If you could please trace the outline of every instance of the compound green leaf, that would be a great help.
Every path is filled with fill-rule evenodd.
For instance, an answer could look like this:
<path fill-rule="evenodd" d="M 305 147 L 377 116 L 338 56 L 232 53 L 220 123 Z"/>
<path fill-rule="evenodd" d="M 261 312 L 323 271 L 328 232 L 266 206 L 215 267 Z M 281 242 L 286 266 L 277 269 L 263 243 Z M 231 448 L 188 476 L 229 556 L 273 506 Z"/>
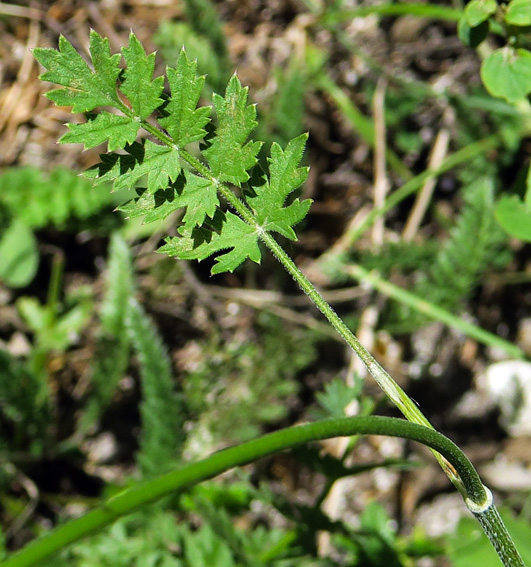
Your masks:
<path fill-rule="evenodd" d="M 137 181 L 145 175 L 147 175 L 147 188 L 149 192 L 154 192 L 159 188 L 167 186 L 169 182 L 175 181 L 181 170 L 180 157 L 178 149 L 171 147 L 156 144 L 147 139 L 144 145 L 145 153 L 142 161 L 137 164 L 133 169 L 120 176 L 115 183 L 115 189 L 132 187 Z"/>
<path fill-rule="evenodd" d="M 498 201 L 495 211 L 495 215 L 496 219 L 502 228 L 510 235 L 523 241 L 531 242 L 531 207 L 528 206 L 515 195 L 503 196 Z"/>
<path fill-rule="evenodd" d="M 152 194 L 145 190 L 139 190 L 140 196 L 119 208 L 130 218 L 144 216 L 144 222 L 147 223 L 162 220 L 179 208 L 186 207 L 186 211 L 183 220 L 185 226 L 192 230 L 195 226 L 203 224 L 206 216 L 213 217 L 219 204 L 216 187 L 208 180 L 197 176 L 189 172 L 182 172 L 175 182 L 166 189 L 161 189 Z"/>
<path fill-rule="evenodd" d="M 257 126 L 255 105 L 246 105 L 248 89 L 242 86 L 236 75 L 233 75 L 227 86 L 225 97 L 214 94 L 213 100 L 219 123 L 210 146 L 203 152 L 208 161 L 213 174 L 218 180 L 232 183 L 239 186 L 250 178 L 248 172 L 256 163 L 256 156 L 261 146 L 260 142 L 251 142 L 245 143 L 251 132 Z"/>
<path fill-rule="evenodd" d="M 183 221 L 187 228 L 192 229 L 194 226 L 203 224 L 206 215 L 213 218 L 219 203 L 217 188 L 208 180 L 186 172 L 186 182 L 178 199 L 180 206 L 186 206 L 187 208 Z"/>
<path fill-rule="evenodd" d="M 182 237 L 173 237 L 166 239 L 166 244 L 160 248 L 159 252 L 185 259 L 193 259 L 202 260 L 222 250 L 231 249 L 230 251 L 216 257 L 216 263 L 211 270 L 213 275 L 228 271 L 232 272 L 245 260 L 249 258 L 258 264 L 262 255 L 258 246 L 258 235 L 254 229 L 233 213 L 223 213 L 218 210 L 209 226 L 196 227 L 192 230 L 185 228 L 180 229 Z"/>
<path fill-rule="evenodd" d="M 176 69 L 167 68 L 167 76 L 171 91 L 171 99 L 164 111 L 167 115 L 159 120 L 160 124 L 167 130 L 177 146 L 181 147 L 192 142 L 203 139 L 206 133 L 204 127 L 209 121 L 211 107 L 196 108 L 204 85 L 204 77 L 196 77 L 197 63 L 188 59 L 183 49 L 179 56 Z"/>
<path fill-rule="evenodd" d="M 113 114 L 106 111 L 102 111 L 95 116 L 90 117 L 87 123 L 81 124 L 66 124 L 70 131 L 60 139 L 60 143 L 84 143 L 85 150 L 94 147 L 104 142 L 108 142 L 108 150 L 113 151 L 117 149 L 122 149 L 125 145 L 134 143 L 140 127 L 140 123 L 126 116 Z"/>
<path fill-rule="evenodd" d="M 505 14 L 505 20 L 508 24 L 516 26 L 527 26 L 531 25 L 531 0 L 511 0 L 507 7 Z"/>
<path fill-rule="evenodd" d="M 153 74 L 155 66 L 155 52 L 147 55 L 142 45 L 132 32 L 129 37 L 129 46 L 122 48 L 122 52 L 127 65 L 124 75 L 124 80 L 119 90 L 126 95 L 136 116 L 143 120 L 147 118 L 153 111 L 161 105 L 163 101 L 160 97 L 164 87 L 164 77 L 158 77 L 153 80 Z"/>
<path fill-rule="evenodd" d="M 474 27 L 485 21 L 497 11 L 497 4 L 496 0 L 472 0 L 465 6 L 465 17 L 470 27 Z"/>
<path fill-rule="evenodd" d="M 526 97 L 531 91 L 531 52 L 524 49 L 516 49 L 509 47 L 505 47 L 496 50 L 483 61 L 481 68 L 481 77 L 488 91 L 494 96 L 503 98 L 510 102 L 516 102 Z"/>
<path fill-rule="evenodd" d="M 160 189 L 152 194 L 148 192 L 146 188 L 137 187 L 136 189 L 138 196 L 118 207 L 118 210 L 122 212 L 128 220 L 140 217 L 144 217 L 144 224 L 152 222 L 164 220 L 166 217 L 179 208 L 175 203 L 175 191 L 172 185 L 165 189 Z"/>
<path fill-rule="evenodd" d="M 59 50 L 44 48 L 35 48 L 33 52 L 35 57 L 48 71 L 42 74 L 39 78 L 68 88 L 52 90 L 45 95 L 60 106 L 71 106 L 73 113 L 88 112 L 99 106 L 116 106 L 121 104 L 116 91 L 116 83 L 120 70 L 119 64 L 121 57 L 118 53 L 111 56 L 108 38 L 103 39 L 93 30 L 90 35 L 90 52 L 94 69 L 91 69 L 68 40 L 62 35 L 59 39 Z"/>
<path fill-rule="evenodd" d="M 290 193 L 296 189 L 306 180 L 308 173 L 308 167 L 298 167 L 304 151 L 307 135 L 303 134 L 289 142 L 284 151 L 276 142 L 272 146 L 269 161 L 270 178 L 269 182 L 251 183 L 256 196 L 247 197 L 247 201 L 255 212 L 257 221 L 264 230 L 275 231 L 292 240 L 296 240 L 296 234 L 291 227 L 300 221 L 306 216 L 312 201 L 295 199 L 289 206 L 284 206 L 286 199 Z"/>
<path fill-rule="evenodd" d="M 143 140 L 142 144 L 138 142 L 128 145 L 124 149 L 126 153 L 122 154 L 113 153 L 100 155 L 101 162 L 85 171 L 84 175 L 97 184 L 113 181 L 115 190 L 126 188 L 132 188 L 142 177 L 147 176 L 147 191 L 152 193 L 176 180 L 181 170 L 180 156 L 177 148 L 155 144 L 149 140 Z"/>
<path fill-rule="evenodd" d="M 94 185 L 100 185 L 104 183 L 113 183 L 116 190 L 118 187 L 118 182 L 120 177 L 134 169 L 138 163 L 143 161 L 145 154 L 144 143 L 135 141 L 131 144 L 124 147 L 124 153 L 112 153 L 100 154 L 100 162 L 92 166 L 83 172 L 84 177 L 91 180 Z"/>

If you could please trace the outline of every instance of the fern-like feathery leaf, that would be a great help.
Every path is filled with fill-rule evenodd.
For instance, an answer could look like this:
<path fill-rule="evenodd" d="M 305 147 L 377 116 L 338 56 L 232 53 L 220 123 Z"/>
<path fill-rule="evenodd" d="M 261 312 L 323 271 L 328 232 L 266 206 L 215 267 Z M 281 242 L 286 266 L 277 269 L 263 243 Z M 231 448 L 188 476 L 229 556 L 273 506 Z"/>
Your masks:
<path fill-rule="evenodd" d="M 506 236 L 494 219 L 494 197 L 495 189 L 492 179 L 488 177 L 480 177 L 464 190 L 464 204 L 456 223 L 450 232 L 449 238 L 444 244 L 432 265 L 427 280 L 420 284 L 420 291 L 424 296 L 429 297 L 436 303 L 450 310 L 456 309 L 461 301 L 467 298 L 479 282 L 482 274 L 505 256 L 503 252 L 506 244 Z"/>
<path fill-rule="evenodd" d="M 113 197 L 105 187 L 94 189 L 89 182 L 79 177 L 75 172 L 62 167 L 58 167 L 47 173 L 35 167 L 29 166 L 20 166 L 6 169 L 0 176 L 0 209 L 4 208 L 9 215 L 21 221 L 32 229 L 38 229 L 48 225 L 63 228 L 70 218 L 86 219 L 108 207 L 113 203 Z"/>
<path fill-rule="evenodd" d="M 212 273 L 232 271 L 247 258 L 259 263 L 261 255 L 257 240 L 267 231 L 275 231 L 292 240 L 297 239 L 293 228 L 308 212 L 310 201 L 295 199 L 286 205 L 287 198 L 306 180 L 308 169 L 300 166 L 307 135 L 294 138 L 283 150 L 279 144 L 272 145 L 268 175 L 257 166 L 257 156 L 262 143 L 248 139 L 257 124 L 255 106 L 248 103 L 248 89 L 243 87 L 235 74 L 229 81 L 224 96 L 212 95 L 217 124 L 210 124 L 211 106 L 197 107 L 204 84 L 204 77 L 196 77 L 197 65 L 181 50 L 175 69 L 165 69 L 171 94 L 163 94 L 164 77 L 153 78 L 155 65 L 154 54 L 147 54 L 134 34 L 130 35 L 128 47 L 121 48 L 126 69 L 120 71 L 120 55 L 110 55 L 109 42 L 92 31 L 90 50 L 94 69 L 90 68 L 65 38 L 60 39 L 60 50 L 40 49 L 35 51 L 36 58 L 48 69 L 41 77 L 67 87 L 49 94 L 57 103 L 73 105 L 73 112 L 94 110 L 96 106 L 114 106 L 120 114 L 103 110 L 87 117 L 88 123 L 71 125 L 60 141 L 81 143 L 88 149 L 107 141 L 109 153 L 101 155 L 101 161 L 84 174 L 96 184 L 112 182 L 115 190 L 137 188 L 138 197 L 120 208 L 130 217 L 144 216 L 147 222 L 163 219 L 179 208 L 185 208 L 177 238 L 169 238 L 160 251 L 185 259 L 203 259 L 217 254 Z M 188 151 L 185 146 L 202 140 L 200 155 Z M 233 195 L 230 184 L 243 188 L 241 196 Z M 236 212 L 227 212 L 227 206 Z M 127 96 L 128 104 L 121 100 Z"/>
<path fill-rule="evenodd" d="M 142 401 L 140 409 L 142 424 L 138 462 L 144 474 L 159 474 L 175 465 L 181 448 L 184 436 L 183 423 L 183 406 L 177 396 L 172 375 L 170 358 L 155 327 L 136 300 L 130 298 L 126 323 L 128 334 L 139 360 L 142 391 Z"/>
<path fill-rule="evenodd" d="M 127 242 L 118 232 L 114 232 L 111 237 L 104 295 L 100 309 L 101 329 L 96 342 L 96 351 L 91 371 L 91 388 L 89 397 L 78 422 L 78 431 L 85 432 L 93 428 L 104 411 L 109 405 L 121 379 L 126 371 L 130 356 L 130 339 L 126 331 L 126 320 L 128 316 L 129 302 L 134 293 L 133 270 L 130 249 Z"/>
<path fill-rule="evenodd" d="M 129 300 L 133 295 L 134 291 L 132 258 L 128 244 L 120 233 L 116 232 L 111 235 L 109 250 L 109 257 L 106 278 L 106 287 L 100 312 L 102 332 L 118 338 L 123 333 Z"/>

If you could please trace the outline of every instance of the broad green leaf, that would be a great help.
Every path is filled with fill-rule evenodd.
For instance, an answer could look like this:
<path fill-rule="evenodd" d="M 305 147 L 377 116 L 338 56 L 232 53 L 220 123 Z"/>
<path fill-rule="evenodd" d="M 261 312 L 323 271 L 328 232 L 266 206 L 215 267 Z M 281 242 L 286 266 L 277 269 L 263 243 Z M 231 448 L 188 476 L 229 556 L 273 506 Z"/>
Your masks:
<path fill-rule="evenodd" d="M 137 137 L 138 131 L 141 125 L 140 123 L 126 116 L 113 114 L 106 111 L 102 111 L 98 114 L 91 117 L 87 123 L 81 124 L 67 124 L 69 132 L 60 138 L 60 143 L 84 143 L 85 150 L 94 147 L 106 141 L 108 142 L 108 150 L 113 151 L 117 149 L 122 149 L 125 145 L 133 143 Z"/>
<path fill-rule="evenodd" d="M 50 307 L 40 304 L 35 297 L 22 297 L 17 300 L 16 304 L 20 314 L 25 322 L 36 334 L 39 347 L 63 351 L 75 341 L 85 325 L 93 309 L 93 304 L 87 297 L 58 318 Z"/>
<path fill-rule="evenodd" d="M 470 27 L 475 27 L 483 22 L 496 12 L 497 8 L 497 4 L 496 0 L 472 0 L 465 6 L 465 17 Z"/>
<path fill-rule="evenodd" d="M 119 208 L 130 218 L 144 216 L 144 223 L 162 220 L 176 210 L 182 207 L 187 207 L 183 220 L 184 224 L 191 230 L 194 226 L 203 224 L 206 216 L 213 217 L 219 202 L 216 187 L 208 180 L 197 176 L 189 172 L 182 172 L 175 182 L 166 189 L 161 189 L 152 194 L 144 190 L 138 197 Z"/>
<path fill-rule="evenodd" d="M 260 185 L 251 183 L 252 188 L 257 196 L 248 196 L 247 201 L 255 212 L 257 221 L 264 230 L 275 231 L 292 240 L 296 240 L 296 235 L 292 227 L 306 216 L 312 200 L 301 201 L 297 198 L 289 206 L 284 206 L 286 199 L 290 193 L 296 189 L 306 180 L 308 173 L 308 167 L 298 167 L 304 151 L 307 135 L 303 134 L 289 142 L 284 151 L 276 142 L 271 146 L 271 156 L 269 160 L 270 180 Z"/>
<path fill-rule="evenodd" d="M 531 91 L 531 52 L 524 49 L 516 49 L 509 47 L 505 47 L 496 50 L 483 61 L 481 68 L 481 77 L 488 91 L 494 96 L 503 98 L 510 102 L 516 102 L 526 97 Z"/>
<path fill-rule="evenodd" d="M 153 111 L 161 105 L 163 101 L 160 97 L 164 87 L 164 77 L 159 77 L 152 79 L 155 66 L 155 53 L 147 55 L 142 45 L 132 32 L 129 37 L 129 46 L 122 48 L 122 52 L 127 65 L 124 75 L 124 80 L 119 90 L 126 95 L 136 116 L 143 120 L 147 118 Z"/>
<path fill-rule="evenodd" d="M 27 225 L 22 222 L 15 220 L 7 230 L 2 235 L 0 239 L 0 278 L 7 286 L 14 287 L 23 287 L 29 284 L 35 275 L 37 270 L 39 258 L 37 248 L 37 243 L 34 234 Z"/>
<path fill-rule="evenodd" d="M 391 519 L 383 506 L 379 503 L 375 501 L 371 501 L 364 509 L 360 519 L 360 526 L 368 533 L 374 534 L 379 536 L 380 541 L 378 545 L 387 544 L 388 548 L 396 553 L 395 547 L 396 533 Z M 385 549 L 383 553 L 388 556 Z"/>
<path fill-rule="evenodd" d="M 527 26 L 531 25 L 531 0 L 511 0 L 508 5 L 505 14 L 505 20 L 508 24 L 516 26 Z"/>
<path fill-rule="evenodd" d="M 245 143 L 251 132 L 256 126 L 256 109 L 254 105 L 247 106 L 247 97 L 248 89 L 243 87 L 236 75 L 233 75 L 227 87 L 224 98 L 214 93 L 213 100 L 219 123 L 209 147 L 203 152 L 208 161 L 213 174 L 218 180 L 232 183 L 239 186 L 250 178 L 248 172 L 256 163 L 256 156 L 261 146 L 260 142 L 251 142 Z"/>
<path fill-rule="evenodd" d="M 526 179 L 526 189 L 524 197 L 524 201 L 527 207 L 531 210 L 531 163 L 530 163 L 527 174 Z"/>
<path fill-rule="evenodd" d="M 510 235 L 514 237 L 527 242 L 531 242 L 531 208 L 527 204 L 523 202 L 515 195 L 503 196 L 498 201 L 495 211 L 495 215 L 496 219 L 502 228 Z"/>
<path fill-rule="evenodd" d="M 59 39 L 59 50 L 44 48 L 36 48 L 32 51 L 35 57 L 48 71 L 39 76 L 42 79 L 68 88 L 58 89 L 49 92 L 45 95 L 60 106 L 71 106 L 73 113 L 88 112 L 99 106 L 122 106 L 116 91 L 116 82 L 121 70 L 119 64 L 121 57 L 119 53 L 111 56 L 108 38 L 102 39 L 95 31 L 91 31 L 90 38 L 90 52 L 94 69 L 91 69 L 68 40 L 62 35 Z"/>
<path fill-rule="evenodd" d="M 205 77 L 196 77 L 197 63 L 189 60 L 183 49 L 179 56 L 176 69 L 167 68 L 167 76 L 171 91 L 171 99 L 164 111 L 167 115 L 159 120 L 160 124 L 167 130 L 177 146 L 181 147 L 192 142 L 203 139 L 206 133 L 204 127 L 209 121 L 211 107 L 196 108 L 204 85 Z"/>
<path fill-rule="evenodd" d="M 458 25 L 458 36 L 462 43 L 470 47 L 474 48 L 481 44 L 486 38 L 489 32 L 489 22 L 485 21 L 474 27 L 471 27 L 467 22 L 465 16 L 460 18 Z"/>
<path fill-rule="evenodd" d="M 212 274 L 232 271 L 248 258 L 259 264 L 261 256 L 257 241 L 258 235 L 254 229 L 237 216 L 230 212 L 225 214 L 218 210 L 210 227 L 195 227 L 192 231 L 186 228 L 180 229 L 182 237 L 171 237 L 166 239 L 166 244 L 160 248 L 159 252 L 185 259 L 193 259 L 202 260 L 217 252 L 227 249 L 233 250 L 216 257 L 216 263 L 212 269 Z"/>

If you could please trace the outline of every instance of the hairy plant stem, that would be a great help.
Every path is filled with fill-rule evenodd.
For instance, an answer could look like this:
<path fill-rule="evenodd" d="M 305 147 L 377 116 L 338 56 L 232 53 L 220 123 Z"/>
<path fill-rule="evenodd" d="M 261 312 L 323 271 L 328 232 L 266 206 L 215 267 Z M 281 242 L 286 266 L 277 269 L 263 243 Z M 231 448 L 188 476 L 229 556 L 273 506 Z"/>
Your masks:
<path fill-rule="evenodd" d="M 172 492 L 186 488 L 215 476 L 231 468 L 244 465 L 268 455 L 306 443 L 334 437 L 364 434 L 386 435 L 413 440 L 425 444 L 444 456 L 458 472 L 463 481 L 465 489 L 480 518 L 488 522 L 487 528 L 499 534 L 505 529 L 498 514 L 493 512 L 491 501 L 476 471 L 464 453 L 450 440 L 432 428 L 412 423 L 402 419 L 371 416 L 355 417 L 325 420 L 281 430 L 242 444 L 215 453 L 207 458 L 132 487 L 107 500 L 103 504 L 79 518 L 70 521 L 32 542 L 0 564 L 1 567 L 29 567 L 63 549 L 68 545 L 103 528 L 117 519 L 138 509 Z M 503 539 L 506 544 L 506 567 L 525 567 L 514 548 L 512 552 L 510 536 L 509 540 Z"/>
<path fill-rule="evenodd" d="M 367 350 L 291 259 L 284 250 L 268 232 L 259 231 L 262 240 L 337 331 L 357 354 L 375 380 L 390 399 L 410 422 L 423 426 L 434 432 L 434 428 L 417 406 Z M 477 494 L 473 494 L 463 473 L 448 456 L 440 452 L 436 447 L 430 446 L 432 452 L 452 483 L 463 497 L 467 506 L 479 521 L 505 567 L 525 567 L 513 541 L 494 504 L 490 490 L 483 486 Z"/>
<path fill-rule="evenodd" d="M 251 210 L 225 184 L 220 182 L 202 162 L 183 148 L 180 152 L 181 157 L 201 175 L 215 184 L 220 194 L 250 226 L 254 227 L 260 238 L 332 325 L 359 357 L 384 392 L 410 422 L 434 428 L 417 406 L 359 341 L 348 327 L 271 235 L 258 224 Z M 458 491 L 466 498 L 467 494 L 462 482 L 455 470 L 442 455 L 433 450 L 434 456 Z M 146 130 L 166 145 L 173 146 L 173 140 L 168 136 L 144 120 L 143 125 Z"/>
<path fill-rule="evenodd" d="M 417 406 L 357 338 L 273 237 L 257 223 L 253 214 L 245 204 L 237 198 L 228 187 L 214 178 L 208 168 L 193 156 L 183 151 L 181 156 L 201 174 L 216 184 L 220 193 L 245 221 L 255 228 L 259 237 L 346 342 L 356 353 L 384 392 L 411 423 L 425 427 L 434 432 L 434 428 Z M 523 562 L 509 533 L 493 503 L 491 491 L 481 484 L 481 490 L 472 493 L 462 472 L 458 467 L 435 447 L 429 445 L 433 454 L 452 483 L 462 496 L 467 506 L 477 518 L 505 567 L 525 567 Z"/>
<path fill-rule="evenodd" d="M 217 453 L 208 458 L 133 487 L 124 491 L 82 517 L 66 523 L 33 542 L 0 564 L 5 567 L 21 567 L 33 565 L 81 538 L 102 528 L 117 519 L 171 492 L 182 489 L 212 477 L 232 467 L 246 464 L 264 456 L 311 441 L 333 437 L 361 434 L 381 434 L 419 441 L 430 448 L 452 482 L 463 496 L 467 505 L 480 522 L 506 567 L 525 567 L 493 503 L 490 491 L 484 487 L 473 466 L 455 444 L 435 430 L 417 406 L 365 348 L 271 235 L 267 219 L 260 225 L 252 207 L 234 193 L 226 179 L 245 179 L 245 173 L 216 177 L 206 164 L 183 148 L 166 132 L 142 117 L 161 103 L 159 87 L 143 89 L 151 80 L 150 62 L 136 40 L 130 40 L 129 51 L 121 50 L 129 66 L 135 66 L 138 60 L 144 61 L 138 72 L 126 77 L 129 89 L 121 88 L 122 94 L 130 99 L 130 108 L 116 89 L 118 70 L 113 62 L 109 67 L 101 62 L 109 57 L 108 41 L 91 32 L 90 50 L 94 66 L 94 75 L 102 75 L 103 82 L 97 88 L 99 94 L 80 101 L 76 111 L 82 108 L 93 110 L 95 105 L 112 105 L 140 126 L 157 141 L 171 148 L 185 162 L 213 185 L 219 194 L 249 226 L 291 275 L 346 342 L 357 354 L 385 393 L 408 420 L 369 416 L 327 420 L 279 431 Z M 39 48 L 35 51 L 36 57 L 49 71 L 40 76 L 58 84 L 77 91 L 84 82 L 86 95 L 97 83 L 92 79 L 78 81 L 77 74 L 84 64 L 76 60 L 70 69 L 63 59 L 75 48 L 61 36 L 60 45 L 61 57 L 50 57 L 50 50 Z M 367 139 L 371 141 L 373 137 L 369 124 L 346 99 L 331 81 L 324 84 Z M 430 7 L 401 6 L 399 11 L 452 19 L 457 19 L 457 12 Z M 373 213 L 367 223 L 373 222 L 393 201 L 416 189 L 421 177 L 406 184 Z M 136 140 L 138 128 L 127 129 L 124 138 L 123 123 L 118 129 L 118 138 L 105 131 L 110 146 L 121 147 L 132 138 Z M 253 112 L 240 114 L 245 128 L 256 125 Z M 172 167 L 164 173 L 173 180 L 180 172 L 183 163 L 172 163 Z M 393 153 L 388 158 L 407 179 L 410 175 Z M 55 96 L 49 96 L 58 103 L 76 101 L 55 90 Z M 94 132 L 85 141 L 85 147 L 93 147 L 101 135 Z M 389 4 L 376 11 L 395 14 L 396 6 Z M 246 93 L 238 82 L 236 92 L 245 95 L 241 101 L 246 105 Z M 200 127 L 190 139 L 198 139 L 206 131 Z M 358 236 L 365 225 L 349 234 L 351 240 Z M 70 139 L 79 141 L 83 136 L 73 130 Z M 425 176 L 433 176 L 444 170 L 442 165 L 436 172 L 425 171 Z M 147 73 L 147 80 L 141 81 L 142 69 Z M 259 256 L 254 248 L 254 255 L 248 254 L 254 261 Z M 181 140 L 189 139 L 179 133 L 176 137 Z M 191 92 L 185 97 L 191 101 L 194 96 Z M 190 87 L 194 82 L 183 77 Z M 187 70 L 189 63 L 185 62 L 183 68 Z M 231 120 L 233 115 L 225 113 Z"/>
<path fill-rule="evenodd" d="M 475 511 L 474 506 L 467 502 L 468 506 L 481 525 L 485 533 L 488 537 L 504 566 L 526 567 L 524 563 L 517 551 L 511 537 L 504 524 L 496 507 L 492 504 L 480 511 Z M 490 499 L 492 502 L 492 497 L 489 490 Z"/>
<path fill-rule="evenodd" d="M 261 457 L 312 440 L 366 433 L 382 434 L 416 440 L 428 446 L 451 481 L 463 497 L 468 507 L 478 519 L 502 561 L 505 567 L 525 567 L 507 530 L 493 503 L 490 491 L 484 487 L 474 468 L 459 448 L 435 429 L 416 405 L 361 343 L 266 229 L 258 224 L 251 209 L 236 196 L 229 187 L 214 176 L 207 166 L 183 148 L 178 148 L 181 158 L 216 186 L 219 193 L 244 221 L 254 228 L 259 237 L 346 342 L 356 353 L 384 392 L 409 421 L 374 417 L 358 417 L 324 421 L 280 431 L 215 454 L 209 458 L 130 489 L 106 502 L 103 506 L 55 530 L 47 537 L 28 546 L 0 565 L 6 567 L 21 567 L 28 566 L 86 535 L 99 529 L 133 510 L 170 492 L 212 477 L 230 468 L 248 463 Z M 144 129 L 168 147 L 176 147 L 172 138 L 145 120 L 141 120 Z M 134 113 L 124 105 L 121 110 L 130 117 L 135 118 Z"/>
<path fill-rule="evenodd" d="M 383 391 L 409 421 L 434 429 L 431 424 L 418 407 L 364 346 L 360 342 L 354 334 L 321 295 L 309 280 L 295 264 L 283 249 L 269 233 L 265 232 L 260 235 L 264 242 L 321 312 L 359 357 L 365 365 L 370 373 Z M 462 482 L 454 468 L 445 458 L 436 451 L 432 450 L 439 463 L 453 484 L 466 499 L 467 494 Z"/>

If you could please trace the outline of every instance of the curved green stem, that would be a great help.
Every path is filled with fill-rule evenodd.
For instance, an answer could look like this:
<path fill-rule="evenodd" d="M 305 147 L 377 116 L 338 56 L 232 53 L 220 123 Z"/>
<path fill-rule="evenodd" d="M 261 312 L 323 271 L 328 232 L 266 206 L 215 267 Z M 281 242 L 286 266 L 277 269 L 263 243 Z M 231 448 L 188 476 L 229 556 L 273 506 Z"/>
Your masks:
<path fill-rule="evenodd" d="M 272 236 L 266 232 L 262 232 L 261 237 L 264 242 L 309 297 L 337 331 L 360 358 L 383 391 L 410 422 L 434 429 L 431 424 L 418 407 L 387 372 L 365 348 L 344 322 L 320 294 L 308 279 L 294 263 Z M 456 471 L 440 453 L 433 449 L 434 455 L 449 478 L 462 495 L 466 498 L 466 491 L 460 478 Z"/>
<path fill-rule="evenodd" d="M 207 166 L 184 149 L 180 149 L 180 156 L 201 175 L 216 185 L 219 193 L 240 216 L 246 222 L 255 229 L 261 239 L 314 303 L 325 316 L 336 330 L 356 353 L 366 366 L 368 370 L 385 393 L 409 421 L 431 428 L 433 427 L 417 406 L 367 350 L 316 289 L 310 281 L 295 264 L 273 237 L 258 224 L 252 212 L 225 184 L 218 181 Z M 449 478 L 462 495 L 466 498 L 466 492 L 462 482 L 455 470 L 442 455 L 433 450 L 434 455 Z M 163 143 L 171 147 L 173 140 L 165 134 L 147 122 L 143 122 L 144 128 Z"/>
<path fill-rule="evenodd" d="M 180 149 L 180 156 L 201 175 L 216 184 L 218 191 L 222 196 L 250 226 L 254 228 L 262 240 L 323 314 L 351 348 L 355 351 L 384 392 L 398 408 L 409 421 L 432 428 L 430 423 L 417 406 L 367 350 L 316 289 L 310 281 L 295 264 L 273 237 L 258 224 L 252 212 L 225 184 L 218 181 L 209 169 L 199 160 L 184 149 Z M 451 481 L 464 497 L 466 496 L 463 484 L 455 470 L 441 455 L 433 451 L 436 458 Z M 146 122 L 142 124 L 145 129 L 165 144 L 171 146 L 173 142 L 171 138 Z"/>
<path fill-rule="evenodd" d="M 469 461 L 453 443 L 436 431 L 418 407 L 365 348 L 271 235 L 258 224 L 252 212 L 225 184 L 220 182 L 205 165 L 181 147 L 180 156 L 199 173 L 217 186 L 218 191 L 245 221 L 254 228 L 261 239 L 348 344 L 355 351 L 382 389 L 409 421 L 397 420 L 370 422 L 359 421 L 376 418 L 350 418 L 346 420 L 333 420 L 283 431 L 219 453 L 205 460 L 130 490 L 110 500 L 103 506 L 53 532 L 45 541 L 46 556 L 77 539 L 108 524 L 117 518 L 152 500 L 156 499 L 169 492 L 211 477 L 229 468 L 247 463 L 262 456 L 312 440 L 357 433 L 387 434 L 420 441 L 430 447 L 440 465 L 478 519 L 506 567 L 525 567 L 503 523 L 492 502 L 492 495 L 482 484 Z M 13 557 L 2 565 L 6 567 L 20 567 L 33 564 L 33 560 L 24 562 L 16 562 L 18 557 L 32 557 L 32 549 L 42 554 L 42 549 L 37 543 Z M 170 146 L 175 145 L 171 138 L 145 121 L 143 127 L 163 143 Z M 348 422 L 354 429 L 342 429 Z M 389 429 L 387 424 L 392 424 L 395 429 Z M 442 438 L 450 444 L 440 443 Z"/>
<path fill-rule="evenodd" d="M 84 515 L 57 528 L 33 542 L 1 563 L 0 567 L 28 567 L 48 557 L 72 543 L 101 529 L 121 517 L 172 492 L 180 490 L 215 476 L 231 468 L 244 465 L 265 456 L 309 442 L 340 436 L 367 434 L 387 435 L 413 440 L 425 444 L 445 457 L 457 471 L 462 479 L 467 495 L 467 503 L 481 519 L 492 508 L 490 493 L 486 490 L 473 466 L 462 451 L 450 440 L 436 430 L 400 419 L 370 416 L 326 420 L 290 428 L 269 434 L 252 441 L 217 452 L 207 458 L 133 487 L 109 499 L 102 505 Z M 507 566 L 516 567 L 524 564 L 510 561 Z M 494 516 L 495 525 L 493 529 L 500 531 L 499 523 Z"/>

